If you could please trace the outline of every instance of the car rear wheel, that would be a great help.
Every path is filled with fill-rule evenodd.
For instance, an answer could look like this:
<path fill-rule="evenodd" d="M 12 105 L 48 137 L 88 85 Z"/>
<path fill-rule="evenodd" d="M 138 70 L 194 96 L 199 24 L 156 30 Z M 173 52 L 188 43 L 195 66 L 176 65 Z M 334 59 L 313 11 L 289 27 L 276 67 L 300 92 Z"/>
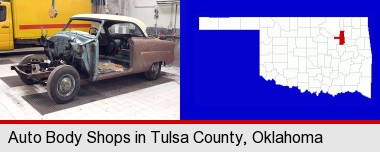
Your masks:
<path fill-rule="evenodd" d="M 155 62 L 157 63 L 153 63 L 149 69 L 149 70 L 145 72 L 145 78 L 149 80 L 155 80 L 160 76 L 161 68 L 161 62 Z"/>
<path fill-rule="evenodd" d="M 69 102 L 73 100 L 77 95 L 79 91 L 80 87 L 80 77 L 78 72 L 74 67 L 67 65 L 63 65 L 56 67 L 51 73 L 48 78 L 47 85 L 47 92 L 50 98 L 59 104 L 64 104 Z"/>
<path fill-rule="evenodd" d="M 19 65 L 27 64 L 33 61 L 35 61 L 44 62 L 43 58 L 33 54 L 30 54 L 25 56 L 19 61 Z M 30 79 L 28 79 L 24 76 L 19 75 L 20 79 L 26 84 L 28 85 L 32 85 L 38 83 L 37 81 Z M 23 72 L 30 73 L 30 71 L 29 71 L 25 71 Z"/>

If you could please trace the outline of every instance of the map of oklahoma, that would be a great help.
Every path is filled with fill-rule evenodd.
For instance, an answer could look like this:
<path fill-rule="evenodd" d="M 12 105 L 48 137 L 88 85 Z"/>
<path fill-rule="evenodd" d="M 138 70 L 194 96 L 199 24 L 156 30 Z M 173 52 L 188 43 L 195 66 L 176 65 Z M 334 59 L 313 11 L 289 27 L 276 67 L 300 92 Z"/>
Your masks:
<path fill-rule="evenodd" d="M 292 87 L 296 87 L 302 92 L 308 91 L 317 95 L 322 92 L 330 94 L 334 96 L 340 93 L 351 92 L 358 92 L 366 97 L 371 98 L 372 67 L 372 56 L 369 36 L 368 21 L 368 17 L 247 17 L 219 18 L 199 17 L 199 30 L 260 30 L 260 75 L 266 80 L 274 80 L 277 85 Z"/>

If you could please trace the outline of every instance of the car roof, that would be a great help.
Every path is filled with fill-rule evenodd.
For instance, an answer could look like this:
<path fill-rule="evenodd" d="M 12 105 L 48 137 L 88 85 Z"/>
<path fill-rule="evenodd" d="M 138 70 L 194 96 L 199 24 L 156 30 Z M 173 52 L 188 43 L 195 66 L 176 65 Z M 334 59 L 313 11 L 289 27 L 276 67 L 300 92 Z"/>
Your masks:
<path fill-rule="evenodd" d="M 145 24 L 140 20 L 132 17 L 118 15 L 102 14 L 80 14 L 70 17 L 73 19 L 87 19 L 102 20 L 115 21 L 128 22 L 136 24 L 142 31 L 144 34 L 144 36 L 148 36 L 146 32 L 147 28 Z"/>

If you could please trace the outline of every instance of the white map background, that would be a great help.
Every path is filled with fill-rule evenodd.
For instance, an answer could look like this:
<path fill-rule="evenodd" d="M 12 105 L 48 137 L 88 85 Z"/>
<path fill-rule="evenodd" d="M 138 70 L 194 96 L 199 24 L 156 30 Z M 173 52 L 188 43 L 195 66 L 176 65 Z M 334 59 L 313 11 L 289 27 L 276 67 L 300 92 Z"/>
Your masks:
<path fill-rule="evenodd" d="M 201 17 L 199 20 L 199 30 L 260 30 L 260 75 L 266 80 L 275 80 L 277 85 L 292 87 L 297 87 L 302 92 L 308 91 L 317 95 L 322 92 L 330 94 L 334 96 L 340 93 L 359 91 L 363 96 L 371 98 L 372 64 L 372 58 L 369 35 L 368 22 L 368 18 L 364 17 L 258 17 L 251 17 L 215 18 Z M 333 38 L 339 36 L 340 31 L 344 31 L 345 41 L 345 45 L 339 45 L 339 40 Z"/>

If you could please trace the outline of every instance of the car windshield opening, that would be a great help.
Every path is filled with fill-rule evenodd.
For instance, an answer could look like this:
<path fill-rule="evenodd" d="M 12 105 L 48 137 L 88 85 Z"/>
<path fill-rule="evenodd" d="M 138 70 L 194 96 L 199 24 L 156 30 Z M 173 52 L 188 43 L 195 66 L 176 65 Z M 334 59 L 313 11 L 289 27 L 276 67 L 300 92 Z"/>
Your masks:
<path fill-rule="evenodd" d="M 88 34 L 96 35 L 97 31 L 102 28 L 100 28 L 100 23 L 94 21 L 88 20 L 81 20 L 73 19 L 75 20 L 71 20 L 62 31 L 84 31 L 90 33 Z"/>
<path fill-rule="evenodd" d="M 4 6 L 0 6 L 0 22 L 2 22 L 6 20 L 6 7 Z"/>

